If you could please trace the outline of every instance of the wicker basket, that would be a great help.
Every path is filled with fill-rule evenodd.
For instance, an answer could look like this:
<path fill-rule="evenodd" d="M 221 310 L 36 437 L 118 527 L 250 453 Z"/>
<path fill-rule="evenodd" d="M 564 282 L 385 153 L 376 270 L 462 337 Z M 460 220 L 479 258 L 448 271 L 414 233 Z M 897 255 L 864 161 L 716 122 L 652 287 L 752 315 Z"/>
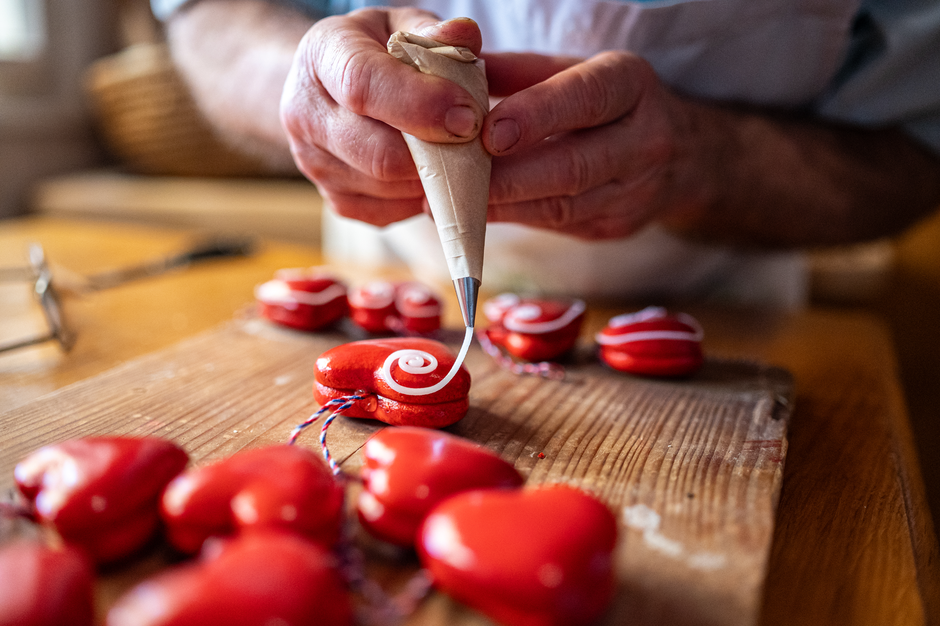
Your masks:
<path fill-rule="evenodd" d="M 196 108 L 187 88 L 171 61 L 166 44 L 136 44 L 119 53 L 96 61 L 87 72 L 86 85 L 104 140 L 116 156 L 130 168 L 140 173 L 164 175 L 218 176 L 257 175 L 265 172 L 260 162 L 235 151 L 220 141 Z"/>

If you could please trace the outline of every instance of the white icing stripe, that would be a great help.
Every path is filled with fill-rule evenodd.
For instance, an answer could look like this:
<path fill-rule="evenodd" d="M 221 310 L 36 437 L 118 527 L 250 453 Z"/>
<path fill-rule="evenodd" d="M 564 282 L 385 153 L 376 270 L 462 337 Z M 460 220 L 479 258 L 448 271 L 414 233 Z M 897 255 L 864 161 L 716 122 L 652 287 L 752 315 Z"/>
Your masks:
<path fill-rule="evenodd" d="M 414 374 L 427 374 L 432 372 L 437 368 L 438 362 L 436 358 L 429 353 L 414 349 L 406 349 L 393 352 L 386 359 L 380 371 L 380 375 L 389 387 L 395 391 L 404 395 L 420 396 L 433 394 L 442 389 L 454 378 L 462 364 L 472 341 L 474 334 L 474 327 L 468 327 L 459 353 L 451 369 L 445 377 L 433 386 L 420 388 L 405 387 L 392 379 L 391 368 L 393 362 L 398 359 L 399 368 L 406 372 Z"/>
<path fill-rule="evenodd" d="M 392 283 L 380 282 L 372 282 L 361 288 L 351 291 L 348 297 L 351 305 L 358 308 L 377 309 L 381 309 L 393 304 L 395 297 L 395 291 Z"/>
<path fill-rule="evenodd" d="M 297 303 L 318 306 L 326 304 L 345 295 L 346 291 L 342 285 L 334 284 L 319 292 L 311 292 L 291 290 L 285 281 L 271 280 L 255 288 L 255 297 L 263 302 L 272 304 L 287 303 Z"/>
<path fill-rule="evenodd" d="M 528 334 L 543 334 L 555 331 L 565 327 L 585 311 L 585 303 L 581 300 L 575 300 L 566 312 L 561 316 L 554 320 L 537 323 L 526 323 L 512 318 L 512 310 L 507 314 L 503 321 L 503 326 L 510 331 L 527 333 Z"/>
<path fill-rule="evenodd" d="M 504 293 L 484 302 L 483 309 L 484 314 L 487 319 L 492 322 L 497 322 L 502 318 L 506 311 L 520 302 L 520 298 L 515 293 Z"/>
<path fill-rule="evenodd" d="M 618 345 L 640 341 L 661 340 L 700 341 L 702 337 L 701 333 L 696 333 L 684 331 L 667 331 L 641 331 L 616 335 L 606 335 L 598 333 L 595 338 L 597 343 L 601 345 Z"/>
<path fill-rule="evenodd" d="M 606 335 L 599 332 L 595 337 L 596 342 L 601 345 L 618 345 L 640 341 L 659 340 L 702 341 L 704 334 L 703 329 L 696 319 L 686 313 L 679 313 L 674 318 L 693 329 L 693 331 L 665 330 L 655 330 L 630 332 L 617 335 Z M 637 313 L 625 314 L 612 318 L 608 323 L 609 328 L 619 328 L 635 321 L 652 321 L 667 317 L 666 310 L 659 307 L 649 307 Z"/>

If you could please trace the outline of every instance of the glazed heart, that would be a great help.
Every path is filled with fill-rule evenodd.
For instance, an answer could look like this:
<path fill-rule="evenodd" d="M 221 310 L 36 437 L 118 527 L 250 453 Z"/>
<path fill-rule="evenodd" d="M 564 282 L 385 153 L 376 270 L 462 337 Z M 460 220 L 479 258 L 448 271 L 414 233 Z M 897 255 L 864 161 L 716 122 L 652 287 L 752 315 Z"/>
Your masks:
<path fill-rule="evenodd" d="M 436 586 L 458 600 L 509 626 L 560 626 L 592 623 L 603 613 L 612 596 L 615 583 L 612 560 L 617 538 L 617 523 L 606 506 L 582 491 L 560 485 L 530 490 L 469 491 L 450 498 L 431 511 L 419 531 L 419 553 L 423 566 L 429 570 Z"/>
<path fill-rule="evenodd" d="M 653 376 L 686 376 L 695 373 L 701 366 L 704 360 L 701 345 L 703 333 L 702 328 L 694 318 L 685 314 L 670 315 L 661 307 L 649 307 L 636 313 L 620 315 L 611 319 L 606 328 L 596 336 L 601 360 L 614 369 L 634 374 Z"/>
<path fill-rule="evenodd" d="M 398 323 L 404 330 L 420 333 L 430 333 L 440 328 L 442 307 L 441 301 L 429 288 L 418 282 L 408 282 L 395 284 L 387 281 L 373 281 L 350 292 L 349 299 L 352 320 L 367 331 L 375 333 L 395 331 Z"/>
<path fill-rule="evenodd" d="M 166 571 L 132 589 L 117 601 L 107 615 L 106 626 L 306 626 L 314 624 L 328 626 L 352 625 L 352 612 L 348 594 L 330 553 L 320 546 L 292 533 L 259 530 L 206 550 L 198 562 Z"/>
<path fill-rule="evenodd" d="M 512 488 L 521 486 L 523 479 L 513 466 L 485 448 L 464 439 L 440 431 L 413 427 L 384 428 L 367 441 L 363 449 L 363 467 L 361 471 L 364 487 L 358 499 L 358 515 L 363 526 L 376 537 L 403 546 L 413 546 L 418 528 L 431 509 L 444 499 L 459 492 L 482 488 Z"/>
<path fill-rule="evenodd" d="M 338 541 L 342 520 L 343 490 L 319 455 L 308 449 L 297 446 L 279 445 L 242 451 L 216 463 L 187 471 L 177 477 L 167 486 L 161 501 L 161 512 L 169 541 L 179 550 L 188 553 L 197 552 L 208 537 L 226 535 L 247 529 L 275 527 L 289 529 L 328 546 Z"/>
<path fill-rule="evenodd" d="M 349 310 L 345 285 L 333 276 L 318 268 L 278 270 L 274 279 L 258 286 L 255 290 L 255 295 L 258 302 L 260 315 L 276 323 L 300 330 L 311 331 L 320 329 L 333 323 L 346 315 Z"/>
<path fill-rule="evenodd" d="M 188 461 L 188 455 L 172 442 L 157 438 L 96 437 L 71 440 L 39 449 L 20 462 L 13 471 L 20 490 L 27 499 L 33 502 L 37 519 L 53 525 L 65 541 L 83 546 L 96 562 L 107 562 L 123 558 L 143 546 L 153 535 L 159 521 L 158 500 L 165 485 L 184 468 Z"/>
<path fill-rule="evenodd" d="M 470 376 L 462 364 L 453 379 L 438 391 L 428 394 L 415 393 L 423 388 L 432 387 L 442 381 L 455 363 L 456 357 L 446 346 L 436 341 L 420 338 L 390 338 L 354 342 L 342 345 L 323 353 L 316 361 L 314 397 L 321 406 L 334 399 L 355 394 L 368 396 L 343 413 L 350 417 L 376 419 L 393 425 L 411 425 L 438 428 L 454 423 L 465 415 L 469 407 Z"/>
<path fill-rule="evenodd" d="M 508 292 L 484 303 L 484 314 L 492 325 L 486 331 L 489 338 L 495 345 L 502 347 L 513 356 L 528 361 L 544 361 L 557 358 L 572 348 L 578 339 L 584 318 L 585 304 L 580 300 L 554 300 L 521 298 Z"/>
<path fill-rule="evenodd" d="M 90 626 L 93 622 L 93 572 L 92 565 L 81 551 L 72 547 L 57 549 L 30 542 L 18 542 L 0 547 L 0 626 Z"/>

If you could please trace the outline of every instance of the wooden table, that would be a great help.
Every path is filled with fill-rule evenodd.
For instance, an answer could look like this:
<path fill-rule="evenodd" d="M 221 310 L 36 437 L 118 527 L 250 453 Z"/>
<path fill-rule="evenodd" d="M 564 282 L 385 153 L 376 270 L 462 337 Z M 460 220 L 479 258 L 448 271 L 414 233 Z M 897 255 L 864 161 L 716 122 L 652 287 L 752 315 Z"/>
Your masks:
<path fill-rule="evenodd" d="M 692 311 L 708 330 L 706 349 L 710 355 L 755 360 L 787 368 L 795 377 L 796 401 L 761 615 L 762 624 L 927 624 L 940 616 L 940 559 L 897 378 L 893 347 L 881 323 L 866 314 L 812 310 L 794 314 L 704 309 Z M 0 405 L 6 410 L 29 403 L 43 395 L 209 329 L 238 314 L 252 302 L 252 288 L 280 268 L 317 264 L 318 250 L 267 242 L 254 257 L 206 263 L 183 271 L 68 300 L 65 311 L 79 339 L 67 356 L 50 344 L 0 356 Z M 55 270 L 87 274 L 178 250 L 193 233 L 35 218 L 0 223 L 0 266 L 22 265 L 27 241 L 41 241 Z M 41 330 L 41 318 L 22 285 L 0 285 L 0 342 Z M 588 327 L 595 328 L 617 310 L 594 306 Z"/>

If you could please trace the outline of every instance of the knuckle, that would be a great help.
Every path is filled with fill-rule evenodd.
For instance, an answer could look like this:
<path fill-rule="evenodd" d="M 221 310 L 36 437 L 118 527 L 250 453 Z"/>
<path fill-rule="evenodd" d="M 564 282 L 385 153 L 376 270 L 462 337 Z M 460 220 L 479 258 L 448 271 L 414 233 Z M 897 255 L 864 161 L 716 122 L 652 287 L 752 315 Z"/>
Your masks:
<path fill-rule="evenodd" d="M 594 167 L 590 158 L 583 152 L 579 150 L 568 150 L 565 155 L 560 171 L 556 175 L 563 193 L 570 195 L 577 195 L 583 193 L 593 187 L 593 175 Z"/>
<path fill-rule="evenodd" d="M 367 171 L 372 178 L 382 182 L 394 182 L 402 179 L 411 167 L 410 157 L 406 150 L 397 149 L 397 146 L 392 146 L 384 144 L 373 144 L 364 156 L 363 162 L 368 164 Z"/>
<path fill-rule="evenodd" d="M 557 196 L 546 200 L 543 204 L 542 215 L 542 222 L 549 228 L 553 230 L 567 230 L 573 223 L 573 210 L 572 198 L 565 196 Z"/>

